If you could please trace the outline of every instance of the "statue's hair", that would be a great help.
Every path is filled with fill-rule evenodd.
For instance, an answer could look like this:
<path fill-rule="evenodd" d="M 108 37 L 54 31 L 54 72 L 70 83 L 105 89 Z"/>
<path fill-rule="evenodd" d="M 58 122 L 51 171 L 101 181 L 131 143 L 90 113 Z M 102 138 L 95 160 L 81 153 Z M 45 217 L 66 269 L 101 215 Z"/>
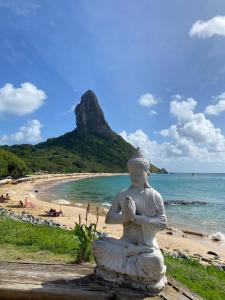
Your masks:
<path fill-rule="evenodd" d="M 148 173 L 150 168 L 150 164 L 144 157 L 139 147 L 138 149 L 137 147 L 136 152 L 128 162 L 128 168 L 131 167 L 135 167 L 133 168 L 137 167 L 141 168 Z"/>
<path fill-rule="evenodd" d="M 148 174 L 149 174 L 150 164 L 144 157 L 139 147 L 138 149 L 137 147 L 136 152 L 128 162 L 128 168 L 140 168 Z M 150 188 L 150 186 L 147 180 L 146 181 L 144 187 L 145 188 Z"/>

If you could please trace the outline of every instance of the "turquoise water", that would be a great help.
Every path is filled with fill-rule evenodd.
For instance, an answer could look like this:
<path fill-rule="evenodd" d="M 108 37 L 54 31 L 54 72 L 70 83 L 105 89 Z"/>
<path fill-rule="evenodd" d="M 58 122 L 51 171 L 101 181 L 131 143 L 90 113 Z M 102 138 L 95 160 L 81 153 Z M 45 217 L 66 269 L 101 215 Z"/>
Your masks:
<path fill-rule="evenodd" d="M 195 230 L 210 234 L 219 231 L 225 234 L 225 174 L 199 174 L 195 176 L 188 174 L 170 174 L 166 175 L 152 174 L 149 179 L 150 185 L 160 192 L 165 200 L 198 200 L 207 202 L 207 205 L 200 206 L 188 205 L 181 205 L 167 206 L 166 211 L 169 223 L 169 226 L 175 226 L 182 229 L 186 228 Z M 104 177 L 96 177 L 73 181 L 63 183 L 50 188 L 51 198 L 63 198 L 73 202 L 77 202 L 81 203 L 92 202 L 105 206 L 109 206 L 115 195 L 122 189 L 129 187 L 129 177 L 125 175 Z"/>

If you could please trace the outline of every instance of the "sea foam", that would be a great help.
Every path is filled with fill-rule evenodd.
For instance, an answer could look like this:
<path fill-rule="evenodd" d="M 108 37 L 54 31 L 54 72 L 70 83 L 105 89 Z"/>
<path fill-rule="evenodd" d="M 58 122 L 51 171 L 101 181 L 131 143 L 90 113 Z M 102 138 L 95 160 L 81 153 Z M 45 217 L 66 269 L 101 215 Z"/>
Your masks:
<path fill-rule="evenodd" d="M 214 240 L 215 241 L 221 241 L 225 240 L 225 235 L 224 234 L 220 232 L 215 232 L 217 233 L 213 233 L 210 237 L 210 239 Z"/>

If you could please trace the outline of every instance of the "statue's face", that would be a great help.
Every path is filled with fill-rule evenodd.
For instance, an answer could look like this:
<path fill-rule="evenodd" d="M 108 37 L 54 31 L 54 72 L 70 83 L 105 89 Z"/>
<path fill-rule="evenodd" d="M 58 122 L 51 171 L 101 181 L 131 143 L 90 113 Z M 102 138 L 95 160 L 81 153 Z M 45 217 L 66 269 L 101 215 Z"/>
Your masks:
<path fill-rule="evenodd" d="M 133 187 L 144 187 L 147 182 L 147 172 L 146 172 L 141 168 L 135 167 L 129 167 L 129 173 L 131 182 Z"/>

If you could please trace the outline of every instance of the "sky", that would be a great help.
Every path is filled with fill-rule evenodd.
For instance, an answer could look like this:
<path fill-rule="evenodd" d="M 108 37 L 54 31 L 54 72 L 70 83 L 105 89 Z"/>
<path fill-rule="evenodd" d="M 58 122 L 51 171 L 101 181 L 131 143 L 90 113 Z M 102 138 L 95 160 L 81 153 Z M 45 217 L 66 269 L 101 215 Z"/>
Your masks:
<path fill-rule="evenodd" d="M 0 145 L 6 144 L 37 143 L 72 130 L 76 127 L 73 109 L 79 103 L 81 95 L 89 88 L 94 91 L 112 129 L 136 147 L 140 147 L 148 160 L 158 166 L 177 172 L 225 172 L 225 0 L 173 0 L 169 1 L 161 0 L 63 0 L 0 0 Z"/>

